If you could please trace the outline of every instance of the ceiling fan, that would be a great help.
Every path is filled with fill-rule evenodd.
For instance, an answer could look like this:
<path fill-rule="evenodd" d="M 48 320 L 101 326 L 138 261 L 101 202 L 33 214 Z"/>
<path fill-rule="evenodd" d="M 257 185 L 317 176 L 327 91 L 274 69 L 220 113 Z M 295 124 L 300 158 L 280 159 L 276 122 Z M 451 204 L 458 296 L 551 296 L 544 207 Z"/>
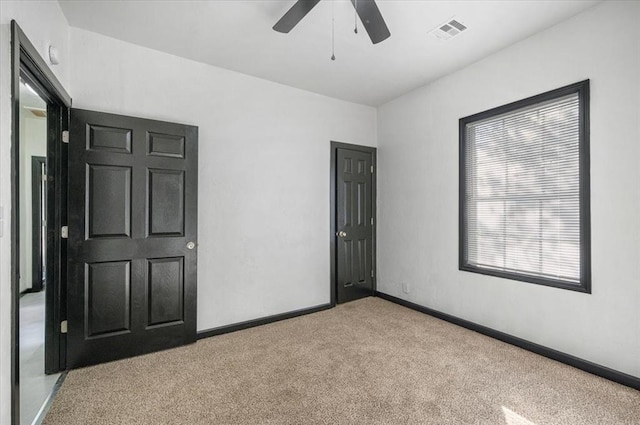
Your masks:
<path fill-rule="evenodd" d="M 376 44 L 388 38 L 390 33 L 375 1 L 376 0 L 351 0 L 354 7 L 373 44 Z M 320 0 L 298 0 L 273 27 L 274 30 L 283 33 L 288 33 L 318 4 Z"/>

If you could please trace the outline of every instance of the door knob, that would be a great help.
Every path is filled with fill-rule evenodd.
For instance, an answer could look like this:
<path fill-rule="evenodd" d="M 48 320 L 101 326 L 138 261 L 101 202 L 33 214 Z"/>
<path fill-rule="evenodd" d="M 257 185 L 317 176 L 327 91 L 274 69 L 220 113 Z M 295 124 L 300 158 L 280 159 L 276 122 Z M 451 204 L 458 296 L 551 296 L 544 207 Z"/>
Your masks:
<path fill-rule="evenodd" d="M 191 242 L 188 242 L 186 246 L 188 248 L 186 249 L 192 250 L 194 249 L 196 245 L 195 244 L 193 241 L 189 241 Z"/>
<path fill-rule="evenodd" d="M 337 231 L 337 236 L 341 238 L 343 238 L 347 236 L 347 233 L 344 231 L 339 231 L 338 233 Z"/>

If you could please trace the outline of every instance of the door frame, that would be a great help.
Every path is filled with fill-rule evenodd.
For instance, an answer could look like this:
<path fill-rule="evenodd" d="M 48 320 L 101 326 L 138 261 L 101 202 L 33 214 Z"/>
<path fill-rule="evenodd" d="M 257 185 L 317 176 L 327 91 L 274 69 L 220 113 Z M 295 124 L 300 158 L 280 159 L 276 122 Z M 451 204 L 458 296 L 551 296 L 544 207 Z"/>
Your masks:
<path fill-rule="evenodd" d="M 42 215 L 42 198 L 41 194 L 42 180 L 42 166 L 45 165 L 45 177 L 46 175 L 46 157 L 38 156 L 31 156 L 31 207 L 32 211 L 31 218 L 32 239 L 31 243 L 32 249 L 32 265 L 31 263 L 32 275 L 31 282 L 32 286 L 30 292 L 38 292 L 44 289 L 43 282 L 43 270 L 42 266 L 43 262 L 42 249 L 42 222 L 46 221 L 46 217 Z"/>
<path fill-rule="evenodd" d="M 337 303 L 337 286 L 338 282 L 337 275 L 337 238 L 336 234 L 337 230 L 337 208 L 338 204 L 337 199 L 337 150 L 340 148 L 354 150 L 371 154 L 374 171 L 372 175 L 372 215 L 374 223 L 372 227 L 372 266 L 374 271 L 374 275 L 372 279 L 372 296 L 377 289 L 377 212 L 377 149 L 373 147 L 352 144 L 334 141 L 330 141 L 330 234 L 330 303 L 333 308 Z"/>
<path fill-rule="evenodd" d="M 19 283 L 18 279 L 20 255 L 19 232 L 19 181 L 20 159 L 19 155 L 20 133 L 20 77 L 26 79 L 32 87 L 47 103 L 47 198 L 54 201 L 47 204 L 47 254 L 46 279 L 48 283 L 46 291 L 45 344 L 45 373 L 54 373 L 64 369 L 64 337 L 60 330 L 61 317 L 65 317 L 62 294 L 66 280 L 66 247 L 61 237 L 61 225 L 66 222 L 66 167 L 67 147 L 62 141 L 62 132 L 68 130 L 69 107 L 71 106 L 71 98 L 15 20 L 11 20 L 11 107 L 12 117 L 11 160 L 11 295 L 11 420 L 14 425 L 20 424 L 19 338 Z"/>

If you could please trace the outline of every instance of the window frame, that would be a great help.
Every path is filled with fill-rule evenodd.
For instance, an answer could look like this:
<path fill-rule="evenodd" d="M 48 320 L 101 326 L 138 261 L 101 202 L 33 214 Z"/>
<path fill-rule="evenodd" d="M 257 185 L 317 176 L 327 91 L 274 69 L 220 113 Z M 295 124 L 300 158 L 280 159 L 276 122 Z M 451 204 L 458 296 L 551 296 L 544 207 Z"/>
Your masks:
<path fill-rule="evenodd" d="M 591 294 L 591 258 L 590 193 L 590 127 L 589 123 L 590 115 L 589 109 L 590 97 L 590 79 L 576 83 L 462 118 L 459 122 L 459 270 L 524 282 L 586 293 Z M 485 269 L 469 264 L 468 259 L 468 244 L 466 208 L 466 126 L 471 123 L 507 113 L 576 93 L 578 94 L 579 110 L 578 134 L 579 138 L 579 176 L 580 258 L 580 283 L 576 284 L 558 280 L 498 270 Z"/>

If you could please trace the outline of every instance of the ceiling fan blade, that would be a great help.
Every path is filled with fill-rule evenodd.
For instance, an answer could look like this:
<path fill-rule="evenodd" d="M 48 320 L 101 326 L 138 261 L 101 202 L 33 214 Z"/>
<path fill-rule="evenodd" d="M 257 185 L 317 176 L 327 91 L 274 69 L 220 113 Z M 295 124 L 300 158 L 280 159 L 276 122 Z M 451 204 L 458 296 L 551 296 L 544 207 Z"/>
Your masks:
<path fill-rule="evenodd" d="M 386 39 L 390 36 L 390 32 L 380 12 L 375 0 L 351 0 L 363 25 L 368 33 L 373 44 L 376 44 Z"/>
<path fill-rule="evenodd" d="M 273 27 L 274 30 L 283 33 L 289 33 L 309 11 L 315 7 L 320 0 L 298 0 L 285 14 Z"/>

